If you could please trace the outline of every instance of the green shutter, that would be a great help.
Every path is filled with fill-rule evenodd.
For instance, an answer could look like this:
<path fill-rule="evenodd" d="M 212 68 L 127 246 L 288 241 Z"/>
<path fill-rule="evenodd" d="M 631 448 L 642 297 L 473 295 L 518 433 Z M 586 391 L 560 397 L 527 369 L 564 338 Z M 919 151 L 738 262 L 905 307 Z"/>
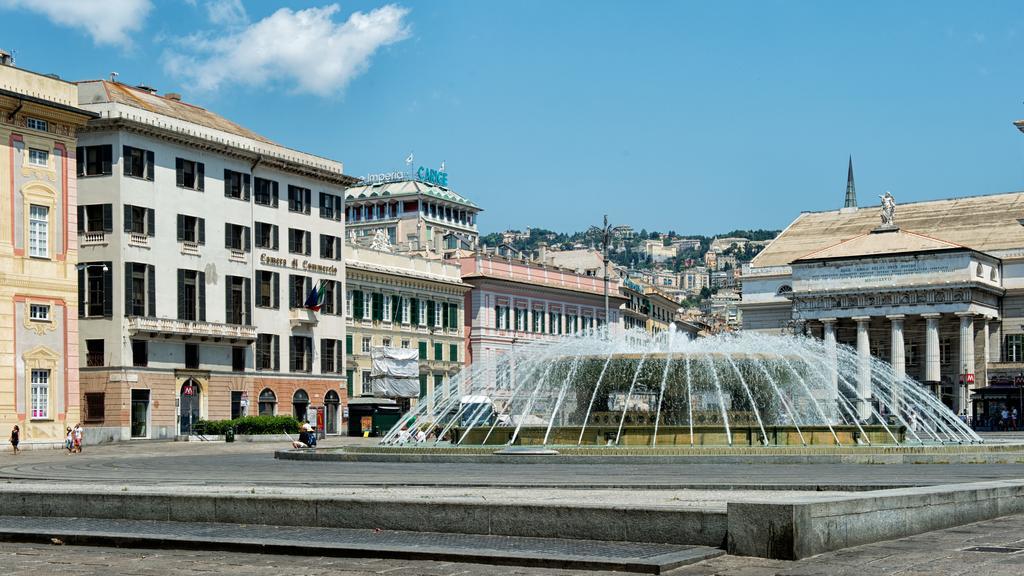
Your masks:
<path fill-rule="evenodd" d="M 347 393 L 347 397 L 350 398 L 353 396 L 353 370 L 349 369 L 350 370 L 346 370 L 346 375 L 347 387 L 346 389 Z"/>
<path fill-rule="evenodd" d="M 449 360 L 452 362 L 458 362 L 458 345 L 454 344 L 450 344 L 450 356 Z"/>
<path fill-rule="evenodd" d="M 449 308 L 449 316 L 448 314 L 449 321 L 449 329 L 455 330 L 458 328 L 459 318 L 459 306 L 455 304 L 451 304 Z"/>
<path fill-rule="evenodd" d="M 419 397 L 424 399 L 427 395 L 428 391 L 427 392 L 428 376 L 425 372 L 419 375 L 420 392 Z"/>
<path fill-rule="evenodd" d="M 418 299 L 414 298 L 410 298 L 410 317 L 411 315 L 410 323 L 418 326 L 419 320 L 419 312 Z"/>
<path fill-rule="evenodd" d="M 438 393 L 438 391 L 443 389 L 443 375 L 439 374 L 434 374 L 434 390 L 435 398 Z M 444 394 L 445 398 L 449 394 Z"/>
<path fill-rule="evenodd" d="M 383 320 L 383 294 L 377 293 L 372 294 L 371 307 L 372 319 L 378 321 Z"/>
<path fill-rule="evenodd" d="M 353 352 L 353 336 L 350 334 L 346 334 L 346 344 L 345 342 L 346 349 L 346 354 L 351 355 Z"/>
<path fill-rule="evenodd" d="M 353 290 L 353 315 L 354 319 L 359 320 L 363 320 L 363 292 L 359 290 Z"/>
<path fill-rule="evenodd" d="M 443 359 L 443 345 L 440 343 L 434 343 L 434 359 L 439 361 Z"/>
<path fill-rule="evenodd" d="M 423 360 L 427 360 L 427 341 L 419 341 L 419 359 Z"/>
<path fill-rule="evenodd" d="M 435 325 L 436 317 L 436 305 L 434 301 L 427 301 L 427 321 L 426 323 L 428 327 L 432 327 Z"/>

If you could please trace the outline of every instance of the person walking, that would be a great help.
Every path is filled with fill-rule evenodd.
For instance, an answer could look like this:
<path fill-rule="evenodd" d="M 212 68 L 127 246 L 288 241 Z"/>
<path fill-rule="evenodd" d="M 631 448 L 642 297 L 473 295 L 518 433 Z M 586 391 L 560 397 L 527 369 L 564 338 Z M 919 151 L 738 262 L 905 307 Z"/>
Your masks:
<path fill-rule="evenodd" d="M 13 448 L 13 454 L 16 455 L 19 453 L 20 435 L 20 429 L 18 425 L 14 425 L 11 434 L 10 438 L 10 442 Z"/>
<path fill-rule="evenodd" d="M 1000 418 L 999 427 L 1000 431 L 1007 431 L 1009 422 L 1009 411 L 1004 407 L 1000 414 Z"/>
<path fill-rule="evenodd" d="M 73 440 L 73 431 L 71 427 L 66 427 L 65 446 L 66 451 L 67 449 L 67 455 L 72 454 L 74 445 Z"/>
<path fill-rule="evenodd" d="M 82 452 L 82 447 L 83 431 L 80 423 L 77 423 L 73 431 L 73 447 L 75 452 L 80 453 Z"/>
<path fill-rule="evenodd" d="M 1015 406 L 1012 410 L 1010 417 L 1010 426 L 1012 430 L 1016 431 L 1018 428 L 1018 419 L 1019 415 L 1016 407 Z"/>

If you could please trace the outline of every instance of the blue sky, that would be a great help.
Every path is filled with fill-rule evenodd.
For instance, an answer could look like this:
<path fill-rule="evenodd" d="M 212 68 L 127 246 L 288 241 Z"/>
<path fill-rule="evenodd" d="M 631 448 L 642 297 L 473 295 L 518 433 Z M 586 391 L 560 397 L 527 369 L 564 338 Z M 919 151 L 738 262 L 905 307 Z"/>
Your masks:
<path fill-rule="evenodd" d="M 0 0 L 0 48 L 16 51 L 18 66 L 75 80 L 103 77 L 116 70 L 121 81 L 175 92 L 287 146 L 341 160 L 352 175 L 400 169 L 409 152 L 429 168 L 446 161 L 451 186 L 486 209 L 480 223 L 484 232 L 536 226 L 562 230 L 583 229 L 607 212 L 613 224 L 705 234 L 736 228 L 782 228 L 802 210 L 833 209 L 843 201 L 848 153 L 853 154 L 860 205 L 872 204 L 887 189 L 901 202 L 1024 189 L 1024 138 L 1011 123 L 1024 117 L 1024 9 L 1019 2 L 654 2 L 530 1 L 272 2 L 236 0 L 49 0 L 47 9 L 25 0 Z"/>

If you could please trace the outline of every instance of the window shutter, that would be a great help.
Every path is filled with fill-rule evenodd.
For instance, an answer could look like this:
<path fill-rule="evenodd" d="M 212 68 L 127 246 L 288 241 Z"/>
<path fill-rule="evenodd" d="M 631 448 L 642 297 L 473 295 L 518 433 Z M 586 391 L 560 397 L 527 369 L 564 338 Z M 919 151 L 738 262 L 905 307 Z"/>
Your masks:
<path fill-rule="evenodd" d="M 101 174 L 112 174 L 112 153 L 113 145 L 105 145 L 101 146 L 102 156 L 102 165 Z"/>
<path fill-rule="evenodd" d="M 379 293 L 373 294 L 372 308 L 373 320 L 379 321 L 383 320 L 383 294 Z"/>
<path fill-rule="evenodd" d="M 224 194 L 227 198 L 231 196 L 231 179 L 232 171 L 225 169 L 224 174 L 223 182 Z"/>
<path fill-rule="evenodd" d="M 273 367 L 274 371 L 280 371 L 280 339 L 279 335 L 273 335 Z"/>
<path fill-rule="evenodd" d="M 363 320 L 363 295 L 362 291 L 358 290 L 353 290 L 353 315 L 354 319 L 359 320 Z"/>
<path fill-rule="evenodd" d="M 427 359 L 427 341 L 421 341 L 417 344 L 419 349 L 418 351 L 419 359 Z"/>
<path fill-rule="evenodd" d="M 276 225 L 272 225 L 271 230 L 272 240 L 272 244 L 273 250 L 279 250 L 279 227 Z"/>
<path fill-rule="evenodd" d="M 442 321 L 441 322 L 442 327 L 448 327 L 448 314 L 449 306 L 446 302 L 441 304 Z"/>
<path fill-rule="evenodd" d="M 85 230 L 85 206 L 79 205 L 77 208 L 77 231 L 79 234 L 83 234 Z"/>
<path fill-rule="evenodd" d="M 413 324 L 419 324 L 419 314 L 418 299 L 414 298 L 410 298 L 410 304 L 411 318 L 410 322 Z"/>
<path fill-rule="evenodd" d="M 273 308 L 279 309 L 280 301 L 279 295 L 280 291 L 280 275 L 276 272 L 272 274 L 272 298 Z"/>
<path fill-rule="evenodd" d="M 328 213 L 328 198 L 326 194 L 321 192 L 319 195 L 320 204 L 319 208 L 320 216 L 321 218 L 325 218 Z"/>
<path fill-rule="evenodd" d="M 199 321 L 206 321 L 206 290 L 205 273 L 201 271 L 197 273 L 197 288 L 199 308 Z"/>
<path fill-rule="evenodd" d="M 132 206 L 125 204 L 123 207 L 124 221 L 124 225 L 123 227 L 125 232 L 131 232 L 132 226 Z"/>
<path fill-rule="evenodd" d="M 304 209 L 304 214 L 310 214 L 311 210 L 311 189 L 303 189 Z"/>
<path fill-rule="evenodd" d="M 103 204 L 103 230 L 106 232 L 112 232 L 113 228 L 112 219 L 112 204 Z"/>
<path fill-rule="evenodd" d="M 205 167 L 203 163 L 196 162 L 197 191 L 205 191 Z"/>
<path fill-rule="evenodd" d="M 145 174 L 145 178 L 150 181 L 154 181 L 155 161 L 154 151 L 146 151 L 145 157 L 146 159 Z"/>
<path fill-rule="evenodd" d="M 125 305 L 124 313 L 126 316 L 133 315 L 132 304 L 133 297 L 132 284 L 132 280 L 133 264 L 127 261 L 124 266 Z"/>
<path fill-rule="evenodd" d="M 436 320 L 436 305 L 434 301 L 427 301 L 427 319 L 426 323 L 428 327 L 434 327 Z"/>
<path fill-rule="evenodd" d="M 85 268 L 77 269 L 78 277 L 78 316 L 81 318 L 85 316 L 85 302 L 86 280 Z"/>
<path fill-rule="evenodd" d="M 231 242 L 231 232 L 232 224 L 226 223 L 224 224 L 225 238 L 225 248 L 232 249 Z"/>
<path fill-rule="evenodd" d="M 293 372 L 296 371 L 296 356 L 295 352 L 296 346 L 296 341 L 294 335 L 289 338 L 290 351 L 289 349 L 289 371 Z"/>
<path fill-rule="evenodd" d="M 345 353 L 350 355 L 352 354 L 353 340 L 353 336 L 347 333 L 345 343 Z"/>
<path fill-rule="evenodd" d="M 151 317 L 156 317 L 156 300 L 155 265 L 147 265 L 147 297 L 148 315 Z"/>
<path fill-rule="evenodd" d="M 243 228 L 243 247 L 245 252 L 251 252 L 251 228 L 247 226 Z"/>
<path fill-rule="evenodd" d="M 130 152 L 130 148 L 127 146 L 123 146 L 122 151 L 122 155 L 123 175 L 130 176 L 132 171 L 132 160 Z"/>
<path fill-rule="evenodd" d="M 177 315 L 178 319 L 185 319 L 186 317 L 185 283 L 185 269 L 177 269 L 177 276 L 178 298 L 178 311 Z"/>
<path fill-rule="evenodd" d="M 277 208 L 279 204 L 279 183 L 276 181 L 272 181 L 271 184 L 272 195 L 271 202 L 272 207 Z"/>
<path fill-rule="evenodd" d="M 343 205 L 343 200 L 341 196 L 335 196 L 334 199 L 335 202 L 334 219 L 338 221 L 342 221 Z"/>
<path fill-rule="evenodd" d="M 147 226 L 147 235 L 151 237 L 155 236 L 155 208 L 146 208 Z"/>
<path fill-rule="evenodd" d="M 448 328 L 453 330 L 457 329 L 458 325 L 458 316 L 459 306 L 456 304 L 452 304 L 449 308 L 448 318 L 449 320 Z"/>
<path fill-rule="evenodd" d="M 176 166 L 175 164 L 176 172 L 176 184 L 179 188 L 184 186 L 184 173 L 183 162 L 184 162 L 182 158 L 176 158 Z"/>
<path fill-rule="evenodd" d="M 205 244 L 205 218 L 198 218 L 198 244 Z"/>
<path fill-rule="evenodd" d="M 319 235 L 320 247 L 320 251 L 319 255 L 321 259 L 326 257 L 326 242 L 328 238 L 326 235 Z"/>
<path fill-rule="evenodd" d="M 81 176 L 85 176 L 86 165 L 85 158 L 85 148 L 82 146 L 78 146 L 76 149 L 76 161 L 77 175 L 81 177 Z"/>
<path fill-rule="evenodd" d="M 308 231 L 303 231 L 304 247 L 304 255 L 309 256 L 311 255 L 311 241 L 312 233 Z"/>
<path fill-rule="evenodd" d="M 184 216 L 178 213 L 177 218 L 177 240 L 182 242 L 185 238 L 185 231 Z"/>
<path fill-rule="evenodd" d="M 242 322 L 247 325 L 252 325 L 252 309 L 251 286 L 251 280 L 247 277 L 243 279 L 243 299 L 245 316 Z"/>
<path fill-rule="evenodd" d="M 113 275 L 112 262 L 109 261 L 102 264 L 105 264 L 107 269 L 103 272 L 104 294 L 104 301 L 103 308 L 105 317 L 111 317 L 113 314 Z"/>
<path fill-rule="evenodd" d="M 242 181 L 243 189 L 243 199 L 249 202 L 251 195 L 251 174 L 243 174 L 243 183 Z"/>
<path fill-rule="evenodd" d="M 231 317 L 230 319 L 232 308 L 232 284 L 233 276 L 224 276 L 225 294 L 225 322 L 230 324 Z"/>

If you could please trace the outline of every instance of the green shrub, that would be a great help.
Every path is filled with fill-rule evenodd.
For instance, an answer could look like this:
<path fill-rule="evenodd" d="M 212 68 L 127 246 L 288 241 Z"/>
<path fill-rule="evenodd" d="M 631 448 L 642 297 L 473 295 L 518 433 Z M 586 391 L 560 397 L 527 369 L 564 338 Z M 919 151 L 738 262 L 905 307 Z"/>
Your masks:
<path fill-rule="evenodd" d="M 207 435 L 225 435 L 227 428 L 234 428 L 235 434 L 253 435 L 291 433 L 297 433 L 299 429 L 299 422 L 293 416 L 248 416 L 230 420 L 219 420 L 215 421 L 201 420 L 194 424 L 193 429 L 196 434 Z"/>

